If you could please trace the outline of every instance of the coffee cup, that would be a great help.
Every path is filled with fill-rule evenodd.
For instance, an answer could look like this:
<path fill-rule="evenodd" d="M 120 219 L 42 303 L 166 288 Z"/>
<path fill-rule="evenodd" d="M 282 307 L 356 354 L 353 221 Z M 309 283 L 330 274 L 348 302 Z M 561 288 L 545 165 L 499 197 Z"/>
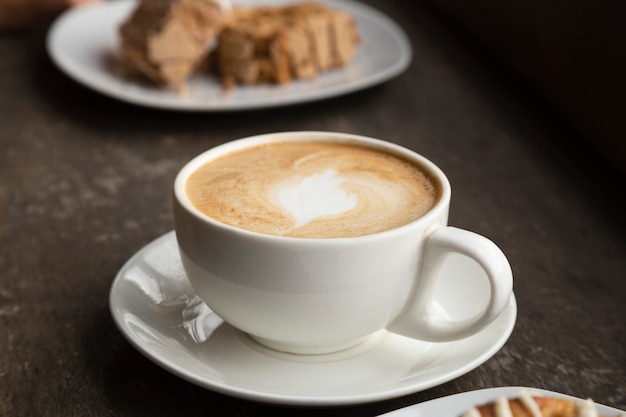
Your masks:
<path fill-rule="evenodd" d="M 286 132 L 260 135 L 225 143 L 200 154 L 185 165 L 175 179 L 173 198 L 176 236 L 185 271 L 197 294 L 223 320 L 265 347 L 294 354 L 322 354 L 348 349 L 384 330 L 427 342 L 442 342 L 461 339 L 477 333 L 497 318 L 507 305 L 512 293 L 512 272 L 505 255 L 493 242 L 478 234 L 447 225 L 451 193 L 449 181 L 438 167 L 422 156 L 408 149 L 386 141 L 351 134 L 327 132 Z M 448 255 L 464 256 L 471 259 L 484 271 L 487 302 L 470 317 L 450 319 L 433 298 Z"/>

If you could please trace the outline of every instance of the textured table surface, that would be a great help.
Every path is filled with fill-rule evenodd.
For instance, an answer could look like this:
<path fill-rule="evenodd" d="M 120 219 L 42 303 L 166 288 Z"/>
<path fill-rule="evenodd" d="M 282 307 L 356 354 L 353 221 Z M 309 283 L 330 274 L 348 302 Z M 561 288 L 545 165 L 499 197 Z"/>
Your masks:
<path fill-rule="evenodd" d="M 426 10 L 400 3 L 378 1 L 371 3 L 394 18 L 407 32 L 414 48 L 414 62 L 404 74 L 386 84 L 339 98 L 286 108 L 226 114 L 194 114 L 153 110 L 121 103 L 80 86 L 54 67 L 44 50 L 45 27 L 23 34 L 0 34 L 0 357 L 0 416 L 15 416 L 334 415 L 374 415 L 433 398 L 485 387 L 524 385 L 559 391 L 626 410 L 626 248 L 623 195 L 624 183 L 587 142 L 553 116 L 552 112 L 505 72 Z M 289 130 L 329 130 L 363 134 L 401 144 L 427 156 L 447 173 L 454 189 L 449 223 L 488 236 L 502 248 L 512 264 L 519 311 L 515 330 L 503 348 L 483 365 L 457 379 L 425 391 L 382 402 L 335 409 L 295 409 L 245 401 L 200 388 L 167 372 L 140 355 L 118 332 L 109 313 L 108 294 L 114 276 L 126 260 L 145 244 L 173 228 L 170 194 L 174 174 L 189 158 L 217 144 L 254 134 Z"/>

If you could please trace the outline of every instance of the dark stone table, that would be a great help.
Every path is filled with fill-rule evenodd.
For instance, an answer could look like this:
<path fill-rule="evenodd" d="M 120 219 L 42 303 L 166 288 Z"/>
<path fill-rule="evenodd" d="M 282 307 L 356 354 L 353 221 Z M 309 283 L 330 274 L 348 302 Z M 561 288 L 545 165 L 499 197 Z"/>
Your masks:
<path fill-rule="evenodd" d="M 0 416 L 18 416 L 374 415 L 437 397 L 480 388 L 519 385 L 550 389 L 626 409 L 626 259 L 624 179 L 588 139 L 575 131 L 513 75 L 429 10 L 413 3 L 371 1 L 406 29 L 414 49 L 414 62 L 404 74 L 380 86 L 338 98 L 285 108 L 224 114 L 168 112 L 128 105 L 86 89 L 61 73 L 47 57 L 44 46 L 46 26 L 0 36 Z M 139 248 L 173 228 L 170 194 L 175 172 L 191 157 L 217 144 L 258 133 L 291 130 L 335 130 L 381 138 L 412 148 L 438 164 L 448 175 L 454 189 L 449 223 L 489 236 L 504 250 L 512 265 L 519 311 L 513 335 L 498 353 L 477 369 L 442 385 L 396 399 L 350 407 L 320 409 L 280 407 L 233 398 L 195 386 L 163 370 L 138 353 L 118 332 L 109 313 L 108 292 L 118 270 Z"/>

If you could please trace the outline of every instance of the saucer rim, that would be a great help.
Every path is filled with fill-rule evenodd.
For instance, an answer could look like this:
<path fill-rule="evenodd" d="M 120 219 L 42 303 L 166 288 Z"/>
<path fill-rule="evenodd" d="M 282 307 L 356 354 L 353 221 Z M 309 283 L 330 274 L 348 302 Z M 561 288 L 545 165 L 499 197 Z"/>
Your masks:
<path fill-rule="evenodd" d="M 321 407 L 328 406 L 340 406 L 364 404 L 396 398 L 422 391 L 453 380 L 477 368 L 497 353 L 508 340 L 514 329 L 517 317 L 517 302 L 513 292 L 507 306 L 500 316 L 509 315 L 508 321 L 501 323 L 493 323 L 484 328 L 481 332 L 496 324 L 502 324 L 502 330 L 494 343 L 472 359 L 453 371 L 445 373 L 421 383 L 405 384 L 393 389 L 387 389 L 377 393 L 367 392 L 359 394 L 355 394 L 332 396 L 307 396 L 288 394 L 280 394 L 244 388 L 213 379 L 204 377 L 181 365 L 165 359 L 143 346 L 126 327 L 120 313 L 116 310 L 117 300 L 117 290 L 120 286 L 126 270 L 138 259 L 151 248 L 171 239 L 175 239 L 175 231 L 171 230 L 147 243 L 135 252 L 122 266 L 118 271 L 111 285 L 109 296 L 109 309 L 117 328 L 125 339 L 140 353 L 150 361 L 172 374 L 190 383 L 221 394 L 258 402 L 291 406 Z M 284 364 L 289 362 L 274 357 L 274 359 Z M 454 345 L 462 341 L 447 342 Z"/>

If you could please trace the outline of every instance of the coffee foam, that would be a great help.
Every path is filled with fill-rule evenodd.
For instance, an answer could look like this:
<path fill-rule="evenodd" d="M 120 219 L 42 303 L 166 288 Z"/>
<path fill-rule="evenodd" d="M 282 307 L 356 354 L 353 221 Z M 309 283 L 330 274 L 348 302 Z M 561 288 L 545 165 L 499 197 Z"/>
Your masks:
<path fill-rule="evenodd" d="M 327 238 L 358 236 L 375 233 L 395 228 L 416 220 L 431 209 L 437 197 L 437 191 L 431 180 L 414 164 L 386 153 L 354 145 L 323 142 L 288 142 L 263 145 L 229 154 L 208 163 L 196 171 L 187 181 L 186 194 L 194 206 L 207 215 L 221 222 L 237 227 L 261 233 L 294 237 Z"/>

